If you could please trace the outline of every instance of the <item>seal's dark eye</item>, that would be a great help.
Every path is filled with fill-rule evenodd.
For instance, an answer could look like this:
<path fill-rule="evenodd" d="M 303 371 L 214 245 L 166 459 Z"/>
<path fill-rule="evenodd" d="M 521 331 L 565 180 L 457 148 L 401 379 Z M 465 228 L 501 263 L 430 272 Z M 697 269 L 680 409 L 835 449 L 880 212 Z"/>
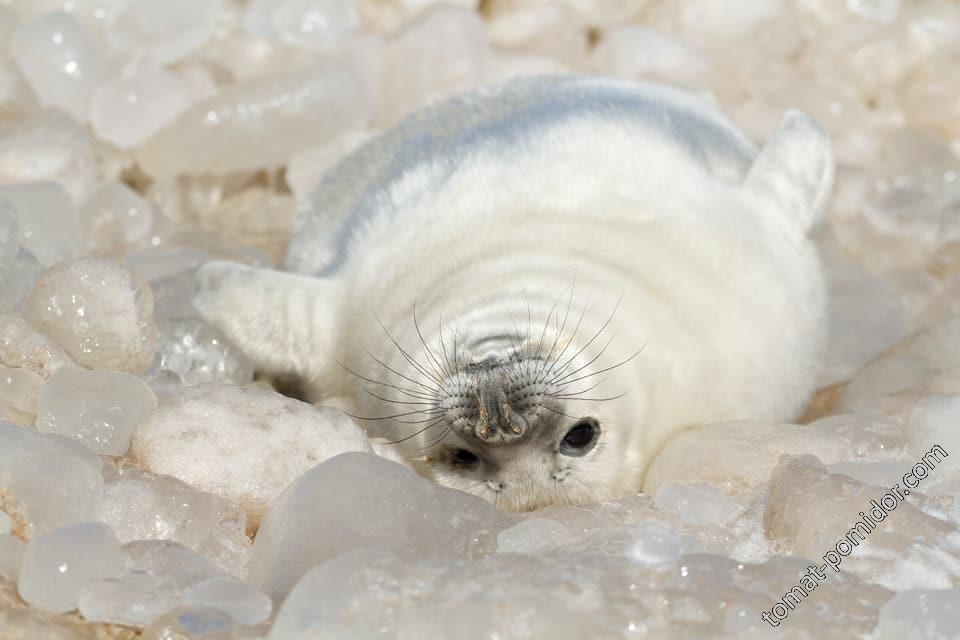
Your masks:
<path fill-rule="evenodd" d="M 453 466 L 467 470 L 476 468 L 479 462 L 479 458 L 473 453 L 465 449 L 454 449 L 450 455 L 450 461 Z"/>
<path fill-rule="evenodd" d="M 568 456 L 582 456 L 592 449 L 596 442 L 600 431 L 599 423 L 595 418 L 589 417 L 580 420 L 571 427 L 565 435 L 560 444 L 559 450 L 561 454 Z"/>

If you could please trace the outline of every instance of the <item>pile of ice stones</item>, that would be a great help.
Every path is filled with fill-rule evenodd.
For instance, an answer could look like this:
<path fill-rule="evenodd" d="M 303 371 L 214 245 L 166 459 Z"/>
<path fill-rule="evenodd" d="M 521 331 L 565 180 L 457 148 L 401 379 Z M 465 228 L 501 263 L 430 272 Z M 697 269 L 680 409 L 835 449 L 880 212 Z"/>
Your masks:
<path fill-rule="evenodd" d="M 960 625 L 960 72 L 960 3 L 951 0 L 247 0 L 0 0 L 0 638 L 177 638 L 762 638 L 954 638 Z M 670 442 L 651 466 L 643 492 L 603 504 L 504 515 L 477 498 L 434 485 L 378 452 L 349 417 L 280 395 L 256 377 L 251 363 L 191 308 L 193 273 L 211 257 L 275 266 L 281 260 L 296 210 L 331 163 L 417 106 L 446 95 L 523 73 L 589 73 L 678 84 L 716 101 L 758 142 L 770 133 L 785 108 L 802 108 L 830 129 L 838 157 L 838 184 L 827 220 L 818 231 L 832 294 L 830 347 L 819 393 L 802 425 L 730 424 L 696 427 Z M 937 444 L 947 453 L 896 508 L 801 600 L 784 598 L 846 533 Z"/>

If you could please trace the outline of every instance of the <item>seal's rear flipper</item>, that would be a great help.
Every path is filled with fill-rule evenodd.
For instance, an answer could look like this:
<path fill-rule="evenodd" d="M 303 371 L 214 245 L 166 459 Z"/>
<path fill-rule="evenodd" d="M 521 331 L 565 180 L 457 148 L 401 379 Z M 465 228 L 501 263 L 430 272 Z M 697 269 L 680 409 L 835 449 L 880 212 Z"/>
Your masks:
<path fill-rule="evenodd" d="M 786 113 L 776 131 L 755 159 L 746 178 L 744 187 L 759 199 L 778 205 L 788 217 L 789 223 L 803 233 L 808 232 L 820 219 L 832 186 L 835 168 L 832 148 L 828 135 L 812 118 L 801 112 L 791 110 Z"/>
<path fill-rule="evenodd" d="M 254 268 L 233 262 L 213 261 L 202 266 L 197 275 L 197 289 L 194 305 L 204 319 L 217 327 L 260 368 L 272 374 L 291 373 L 309 380 L 316 380 L 320 371 L 332 357 L 328 350 L 333 331 L 335 297 L 329 281 L 281 272 Z"/>

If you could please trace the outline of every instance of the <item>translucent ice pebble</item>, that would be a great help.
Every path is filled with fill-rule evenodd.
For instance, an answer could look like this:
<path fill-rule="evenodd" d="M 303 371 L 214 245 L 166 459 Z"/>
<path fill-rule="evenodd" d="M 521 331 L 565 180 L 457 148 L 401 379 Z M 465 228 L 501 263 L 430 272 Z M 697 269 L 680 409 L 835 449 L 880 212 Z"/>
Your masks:
<path fill-rule="evenodd" d="M 153 472 L 171 475 L 199 488 L 222 495 L 243 505 L 252 523 L 258 522 L 270 504 L 289 483 L 318 463 L 346 451 L 371 452 L 367 436 L 348 417 L 336 409 L 313 406 L 265 389 L 218 385 L 201 385 L 185 389 L 179 396 L 166 403 L 137 429 L 132 453 L 142 465 Z"/>
<path fill-rule="evenodd" d="M 174 372 L 185 385 L 209 383 L 223 383 L 244 384 L 253 380 L 253 365 L 241 352 L 228 342 L 220 331 L 202 320 L 195 318 L 186 318 L 158 323 L 157 350 L 159 360 L 156 364 L 158 370 Z"/>
<path fill-rule="evenodd" d="M 12 314 L 0 314 L 0 362 L 9 367 L 30 369 L 44 378 L 48 378 L 63 367 L 76 367 L 75 363 L 65 351 L 20 317 Z"/>
<path fill-rule="evenodd" d="M 317 50 L 333 50 L 360 26 L 360 11 L 355 0 L 254 0 L 247 7 L 244 17 L 244 26 L 250 33 L 262 37 L 276 37 L 290 45 Z"/>
<path fill-rule="evenodd" d="M 70 196 L 59 184 L 52 182 L 29 182 L 12 185 L 0 186 L 0 197 L 9 202 L 17 214 L 20 231 L 20 240 L 22 247 L 29 251 L 42 265 L 48 267 L 79 254 L 82 237 L 76 211 Z"/>
<path fill-rule="evenodd" d="M 935 640 L 954 637 L 960 624 L 960 590 L 909 590 L 898 593 L 884 604 L 880 611 L 879 622 L 871 637 L 875 640 Z"/>
<path fill-rule="evenodd" d="M 181 60 L 207 42 L 214 34 L 217 23 L 217 15 L 221 5 L 220 0 L 166 0 L 162 3 L 151 0 L 134 0 L 126 5 L 113 22 L 108 33 L 108 38 L 115 47 L 129 53 L 147 53 L 159 64 L 164 65 Z"/>
<path fill-rule="evenodd" d="M 544 518 L 529 518 L 500 532 L 497 537 L 497 551 L 501 553 L 537 553 L 556 548 L 571 539 L 571 533 L 560 523 Z"/>
<path fill-rule="evenodd" d="M 43 105 L 59 107 L 80 122 L 86 122 L 89 113 L 90 103 L 96 89 L 109 74 L 108 63 L 104 53 L 79 22 L 71 15 L 61 12 L 56 12 L 28 20 L 18 27 L 11 40 L 11 53 L 21 72 Z"/>
<path fill-rule="evenodd" d="M 93 258 L 81 258 L 59 264 L 44 275 L 24 304 L 24 316 L 64 348 L 80 364 L 97 369 L 108 369 L 136 373 L 144 371 L 152 361 L 155 336 L 152 295 L 148 285 L 127 269 L 112 261 Z"/>
<path fill-rule="evenodd" d="M 30 605 L 46 611 L 60 613 L 76 610 L 79 592 L 90 582 L 99 578 L 117 574 L 123 569 L 123 558 L 119 543 L 110 528 L 101 523 L 82 523 L 41 535 L 29 541 L 25 550 L 18 583 L 19 594 Z"/>
<path fill-rule="evenodd" d="M 38 431 L 57 434 L 77 440 L 99 454 L 116 456 L 123 455 L 129 448 L 134 429 L 155 411 L 158 401 L 150 388 L 142 379 L 121 372 L 68 369 L 55 374 L 41 389 L 37 410 L 36 426 Z"/>
<path fill-rule="evenodd" d="M 20 368 L 11 368 L 0 366 L 0 416 L 9 415 L 14 412 L 25 422 L 13 420 L 19 424 L 32 425 L 36 410 L 38 397 L 43 380 L 39 375 L 30 369 Z"/>
<path fill-rule="evenodd" d="M 109 182 L 101 185 L 84 203 L 80 211 L 80 219 L 84 229 L 85 245 L 88 250 L 100 254 L 114 255 L 125 252 L 127 247 L 147 240 L 153 225 L 155 214 L 153 206 L 144 198 L 125 184 L 118 182 Z"/>
<path fill-rule="evenodd" d="M 217 608 L 229 614 L 238 624 L 249 625 L 258 624 L 268 618 L 272 609 L 272 602 L 267 596 L 255 588 L 236 580 L 225 578 L 212 578 L 200 582 L 188 588 L 183 595 L 184 602 L 189 606 L 197 608 L 208 607 Z"/>
<path fill-rule="evenodd" d="M 100 457 L 78 443 L 58 436 L 41 434 L 34 431 L 0 422 L 0 485 L 10 504 L 25 521 L 27 534 L 31 535 L 79 522 L 97 519 L 103 490 Z"/>

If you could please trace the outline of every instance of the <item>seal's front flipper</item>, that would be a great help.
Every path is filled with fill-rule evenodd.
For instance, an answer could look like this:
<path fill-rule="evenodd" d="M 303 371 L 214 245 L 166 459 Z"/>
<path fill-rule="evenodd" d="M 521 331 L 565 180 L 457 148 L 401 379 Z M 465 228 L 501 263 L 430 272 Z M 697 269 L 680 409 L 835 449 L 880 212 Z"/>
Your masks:
<path fill-rule="evenodd" d="M 316 380 L 332 356 L 329 351 L 333 330 L 335 297 L 332 284 L 325 280 L 264 269 L 258 269 L 232 262 L 214 261 L 203 265 L 197 274 L 197 292 L 193 302 L 202 317 L 218 328 L 259 367 L 270 373 L 278 374 L 291 373 L 309 380 Z"/>
<path fill-rule="evenodd" d="M 819 221 L 832 187 L 835 169 L 832 148 L 828 135 L 812 118 L 799 111 L 787 111 L 776 131 L 755 159 L 747 175 L 744 187 L 765 204 L 778 206 L 787 217 L 787 224 L 805 234 Z"/>

